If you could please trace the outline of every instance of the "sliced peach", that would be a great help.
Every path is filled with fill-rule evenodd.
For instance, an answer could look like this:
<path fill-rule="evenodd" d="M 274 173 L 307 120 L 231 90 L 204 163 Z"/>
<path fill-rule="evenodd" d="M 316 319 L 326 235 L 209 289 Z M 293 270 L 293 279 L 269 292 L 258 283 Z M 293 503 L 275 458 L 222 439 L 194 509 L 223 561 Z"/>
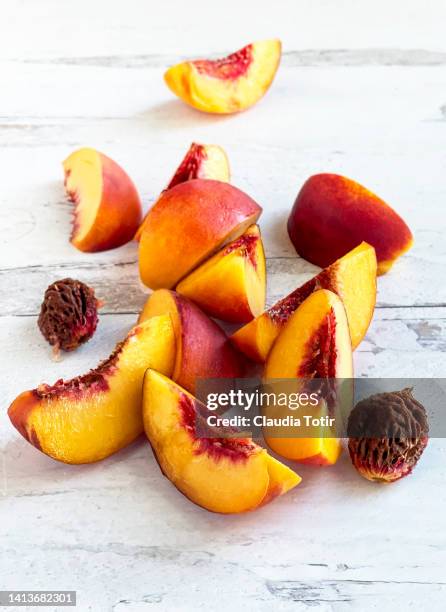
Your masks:
<path fill-rule="evenodd" d="M 157 290 L 149 297 L 139 318 L 140 323 L 152 317 L 166 314 L 170 315 L 173 325 L 176 342 L 176 355 L 172 378 L 182 386 L 193 393 L 197 378 L 237 378 L 242 376 L 244 370 L 242 357 L 232 346 L 222 329 L 208 317 L 193 303 L 185 297 L 171 290 Z"/>
<path fill-rule="evenodd" d="M 236 52 L 222 59 L 216 60 L 199 60 L 183 62 L 168 69 L 165 75 L 165 80 L 170 89 L 185 102 L 196 109 L 210 113 L 225 114 L 241 111 L 255 104 L 266 92 L 272 83 L 280 62 L 281 54 L 281 42 L 275 39 L 256 42 L 248 45 Z"/>
<path fill-rule="evenodd" d="M 261 212 L 261 208 L 246 194 L 227 183 L 212 180 L 196 179 L 181 183 L 163 193 L 160 198 L 148 213 L 140 239 L 139 250 L 139 266 L 141 278 L 144 284 L 153 289 L 173 287 L 182 278 L 225 244 L 242 235 L 249 226 L 255 223 Z"/>
<path fill-rule="evenodd" d="M 265 257 L 260 232 L 258 225 L 253 225 L 241 236 L 226 246 L 180 282 L 176 288 L 177 292 L 191 299 L 210 315 L 223 320 L 238 323 L 249 321 L 262 312 L 265 306 L 266 288 L 266 280 Z"/>
<path fill-rule="evenodd" d="M 282 433 L 281 428 L 277 426 L 264 427 L 263 434 L 270 448 L 280 455 L 288 459 L 311 465 L 325 466 L 332 465 L 338 460 L 342 450 L 340 442 L 337 438 L 327 436 L 327 432 L 331 429 L 331 433 L 336 434 L 335 430 L 325 425 L 313 424 L 305 425 L 305 421 L 301 418 L 301 425 L 293 437 L 289 429 L 282 427 L 283 433 L 286 437 L 281 437 Z M 305 407 L 305 412 L 301 408 L 301 413 L 317 419 L 321 422 L 321 417 L 329 417 L 331 413 L 322 399 L 316 407 Z M 286 408 L 272 406 L 264 411 L 266 416 L 271 416 L 276 419 L 292 413 Z"/>
<path fill-rule="evenodd" d="M 142 211 L 140 198 L 132 181 L 124 170 L 114 161 L 103 154 L 91 148 L 83 148 L 74 152 L 63 162 L 66 193 L 75 204 L 71 242 L 78 250 L 89 252 L 101 251 L 118 247 L 130 241 L 141 223 Z"/>
<path fill-rule="evenodd" d="M 300 256 L 321 267 L 328 266 L 364 240 L 375 248 L 378 264 L 378 275 L 384 274 L 390 269 L 396 259 L 409 249 L 413 242 L 412 233 L 406 224 L 394 210 L 376 195 L 358 183 L 348 178 L 334 174 L 320 174 L 310 177 L 304 184 L 297 197 L 288 221 L 289 236 Z"/>
<path fill-rule="evenodd" d="M 290 378 L 319 379 L 352 379 L 353 372 L 351 342 L 346 314 L 340 298 L 329 290 L 321 289 L 316 291 L 303 301 L 290 318 L 279 335 L 268 356 L 264 374 L 265 379 L 286 379 Z M 297 437 L 293 438 L 266 437 L 268 443 L 273 450 L 284 457 L 321 465 L 334 464 L 340 453 L 340 443 L 336 438 L 326 437 L 320 438 L 316 435 L 308 438 Z M 332 406 L 332 413 L 338 408 Z"/>
<path fill-rule="evenodd" d="M 267 451 L 248 438 L 226 437 L 198 437 L 198 419 L 204 419 L 204 406 L 184 389 L 156 371 L 149 369 L 145 375 L 143 387 L 143 410 L 144 428 L 162 472 L 177 488 L 192 501 L 210 511 L 222 513 L 238 513 L 252 510 L 295 487 L 302 480 L 296 473 L 268 455 Z M 206 431 L 213 432 L 205 423 Z"/>
<path fill-rule="evenodd" d="M 376 299 L 376 271 L 377 267 L 375 251 L 373 247 L 364 242 L 358 246 L 278 302 L 262 314 L 233 334 L 232 339 L 237 348 L 247 355 L 251 359 L 260 363 L 265 361 L 272 346 L 284 325 L 302 302 L 313 292 L 322 288 L 331 290 L 341 297 L 345 308 L 348 320 L 353 350 L 357 347 L 365 335 L 373 315 Z"/>
<path fill-rule="evenodd" d="M 192 143 L 184 158 L 166 188 L 169 189 L 180 183 L 199 178 L 202 179 L 212 179 L 224 182 L 229 182 L 230 178 L 230 172 L 228 158 L 223 148 L 217 145 L 208 145 Z M 147 215 L 135 235 L 135 240 L 139 241 Z"/>
<path fill-rule="evenodd" d="M 118 345 L 113 353 L 95 369 L 84 375 L 68 381 L 59 380 L 52 386 L 44 384 L 33 390 L 20 394 L 10 406 L 8 413 L 12 423 L 25 439 L 48 456 L 63 462 L 73 464 L 91 463 L 102 459 L 123 448 L 137 438 L 143 431 L 141 410 L 142 382 L 146 369 L 153 366 L 169 376 L 174 368 L 175 350 L 174 332 L 169 315 L 154 318 L 133 328 L 123 342 Z"/>

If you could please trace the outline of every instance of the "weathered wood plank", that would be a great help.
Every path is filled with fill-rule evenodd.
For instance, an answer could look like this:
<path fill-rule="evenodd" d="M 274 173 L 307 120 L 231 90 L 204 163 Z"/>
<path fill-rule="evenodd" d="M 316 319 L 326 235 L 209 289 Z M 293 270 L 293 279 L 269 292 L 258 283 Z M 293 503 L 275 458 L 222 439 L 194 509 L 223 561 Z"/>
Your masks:
<path fill-rule="evenodd" d="M 136 313 L 140 311 L 150 291 L 140 283 L 138 268 L 136 246 L 130 245 L 127 249 L 128 255 L 120 261 L 97 262 L 94 255 L 89 262 L 27 266 L 22 268 L 0 269 L 0 293 L 2 297 L 2 311 L 0 315 L 34 315 L 38 314 L 45 289 L 50 283 L 65 277 L 74 277 L 92 286 L 105 303 L 103 313 Z M 446 306 L 446 286 L 435 281 L 444 273 L 442 264 L 429 266 L 423 262 L 413 265 L 413 261 L 409 255 L 405 260 L 399 263 L 389 275 L 378 279 L 378 293 L 377 308 L 416 308 L 442 306 Z M 272 305 L 316 273 L 318 268 L 299 258 L 278 258 L 267 260 L 268 284 L 268 304 Z M 425 286 L 426 279 L 432 278 L 432 284 Z"/>
<path fill-rule="evenodd" d="M 179 0 L 171 0 L 155 8 L 144 0 L 128 0 L 124 11 L 119 0 L 95 0 L 93 9 L 89 0 L 77 0 L 77 11 L 67 11 L 65 3 L 55 0 L 23 0 L 18 4 L 13 1 L 3 2 L 0 29 L 3 46 L 2 55 L 9 58 L 66 57 L 159 53 L 199 55 L 236 49 L 246 41 L 248 23 L 250 39 L 259 39 L 280 36 L 286 49 L 347 49 L 376 47 L 406 49 L 443 50 L 446 13 L 443 0 L 429 0 L 427 7 L 416 0 L 396 1 L 377 0 L 360 4 L 354 0 L 341 0 L 337 4 L 326 0 L 302 0 L 297 4 L 292 0 L 281 0 L 280 11 L 267 0 L 227 0 L 216 24 L 214 7 L 201 2 L 193 2 L 189 5 Z M 88 14 L 88 28 L 84 19 Z"/>
<path fill-rule="evenodd" d="M 399 318 L 388 318 L 386 309 L 377 311 L 365 339 L 355 352 L 355 376 L 395 378 L 402 377 L 446 377 L 446 308 L 429 310 L 424 316 L 425 309 L 399 314 Z M 0 334 L 2 338 L 3 354 L 7 355 L 8 373 L 2 382 L 2 407 L 6 409 L 8 401 L 24 388 L 33 387 L 42 382 L 54 382 L 57 378 L 74 376 L 93 367 L 110 353 L 115 345 L 136 322 L 136 313 L 116 315 L 101 314 L 99 326 L 93 339 L 73 353 L 63 354 L 61 363 L 51 361 L 51 349 L 40 334 L 35 317 L 0 317 Z"/>

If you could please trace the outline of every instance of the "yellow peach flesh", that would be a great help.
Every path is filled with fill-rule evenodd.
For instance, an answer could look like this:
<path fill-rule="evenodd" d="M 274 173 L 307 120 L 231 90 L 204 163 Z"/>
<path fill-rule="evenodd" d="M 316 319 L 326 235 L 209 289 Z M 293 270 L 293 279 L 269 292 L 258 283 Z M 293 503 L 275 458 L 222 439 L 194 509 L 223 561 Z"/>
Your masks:
<path fill-rule="evenodd" d="M 81 383 L 74 388 L 67 382 L 64 390 L 40 387 L 36 390 L 23 393 L 10 406 L 8 413 L 14 425 L 26 438 L 43 452 L 53 458 L 68 463 L 77 464 L 94 462 L 104 458 L 129 444 L 143 431 L 141 411 L 142 389 L 142 379 L 147 368 L 152 366 L 170 375 L 174 367 L 175 351 L 175 340 L 171 321 L 168 315 L 153 318 L 133 328 L 122 345 L 110 366 L 105 368 L 103 374 L 90 382 Z"/>
<path fill-rule="evenodd" d="M 94 224 L 102 199 L 103 186 L 102 171 L 102 166 L 99 153 L 92 148 L 83 148 L 71 154 L 64 162 L 63 166 L 66 174 L 65 185 L 67 192 L 76 201 L 76 239 L 81 241 L 87 236 Z"/>
<path fill-rule="evenodd" d="M 199 61 L 184 62 L 171 67 L 165 74 L 165 80 L 170 89 L 185 102 L 199 110 L 211 113 L 221 114 L 238 112 L 252 106 L 263 96 L 270 86 L 279 65 L 281 52 L 281 44 L 279 40 L 266 40 L 253 43 L 218 63 L 230 64 L 231 56 L 237 62 L 237 55 L 245 53 L 249 47 L 250 60 L 247 71 L 234 78 L 229 78 L 225 75 L 220 79 L 217 71 L 208 73 L 199 67 L 206 65 L 212 66 L 213 62 Z"/>
<path fill-rule="evenodd" d="M 145 430 L 161 469 L 173 484 L 192 501 L 213 512 L 226 513 L 237 513 L 251 510 L 296 486 L 300 481 L 300 477 L 291 470 L 270 457 L 266 450 L 251 442 L 247 442 L 249 452 L 238 455 L 237 451 L 225 454 L 224 444 L 219 444 L 217 440 L 194 438 L 194 425 L 186 421 L 182 407 L 185 401 L 194 416 L 197 400 L 183 389 L 157 372 L 148 370 L 144 379 L 143 392 L 143 414 Z"/>

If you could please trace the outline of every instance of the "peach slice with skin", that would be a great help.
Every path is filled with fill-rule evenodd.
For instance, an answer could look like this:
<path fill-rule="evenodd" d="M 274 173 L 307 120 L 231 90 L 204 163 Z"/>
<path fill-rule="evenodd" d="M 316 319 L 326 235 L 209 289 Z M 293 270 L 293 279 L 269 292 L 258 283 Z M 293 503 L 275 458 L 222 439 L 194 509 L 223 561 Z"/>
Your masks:
<path fill-rule="evenodd" d="M 279 335 L 270 352 L 266 364 L 264 374 L 264 379 L 288 379 L 292 378 L 311 379 L 352 379 L 353 373 L 351 342 L 346 314 L 341 299 L 334 293 L 324 288 L 316 291 L 303 301 L 290 318 Z M 316 465 L 330 465 L 336 461 L 341 451 L 340 441 L 330 437 L 319 437 L 315 436 L 307 438 L 294 438 L 266 437 L 268 444 L 275 452 L 289 459 L 293 459 Z"/>
<path fill-rule="evenodd" d="M 114 161 L 105 155 L 91 148 L 82 148 L 72 153 L 63 163 L 65 178 L 64 182 L 67 195 L 75 204 L 71 243 L 81 251 L 94 252 L 116 248 L 130 241 L 141 223 L 142 213 L 140 198 L 133 182 L 124 170 Z"/>
<path fill-rule="evenodd" d="M 378 275 L 386 273 L 397 259 L 413 245 L 413 237 L 411 231 L 399 215 L 387 204 L 376 195 L 358 183 L 346 177 L 334 174 L 318 174 L 309 178 L 300 190 L 288 220 L 288 230 L 290 238 L 298 254 L 312 263 L 324 267 L 330 265 L 364 240 L 375 248 L 378 264 Z"/>
<path fill-rule="evenodd" d="M 281 54 L 281 42 L 276 39 L 253 42 L 223 59 L 215 60 L 199 60 L 182 62 L 168 69 L 164 76 L 167 85 L 179 98 L 194 108 L 208 113 L 225 114 L 238 112 L 246 109 L 255 104 L 266 92 L 272 83 L 280 62 Z"/>
<path fill-rule="evenodd" d="M 225 244 L 237 238 L 245 232 L 248 227 L 256 222 L 262 210 L 258 204 L 247 195 L 232 185 L 220 181 L 199 179 L 181 183 L 164 192 L 148 213 L 141 236 L 139 246 L 139 266 L 141 279 L 144 284 L 153 289 L 173 287 L 185 276 Z"/>
<path fill-rule="evenodd" d="M 195 179 L 212 179 L 224 182 L 229 182 L 230 178 L 230 171 L 228 158 L 223 148 L 217 145 L 207 145 L 196 143 L 192 143 L 184 158 L 167 186 L 166 190 L 171 188 L 183 182 Z M 139 241 L 141 236 L 146 218 L 146 216 L 135 235 L 135 240 Z"/>
<path fill-rule="evenodd" d="M 139 318 L 140 323 L 149 319 L 154 316 L 165 315 L 170 315 L 172 321 L 176 342 L 176 352 L 175 361 L 171 377 L 182 386 L 194 393 L 197 378 L 237 378 L 242 376 L 244 372 L 244 365 L 243 358 L 234 348 L 221 328 L 188 299 L 171 290 L 160 289 L 156 291 L 149 297 Z"/>
<path fill-rule="evenodd" d="M 44 384 L 35 389 L 21 393 L 9 407 L 8 414 L 13 425 L 27 441 L 52 458 L 70 464 L 91 463 L 104 458 L 127 446 L 143 432 L 141 409 L 143 376 L 148 367 L 155 367 L 169 376 L 174 368 L 175 344 L 173 327 L 169 315 L 163 315 L 152 319 L 133 328 L 122 343 L 118 344 L 114 352 L 95 369 L 84 375 L 68 381 L 59 380 L 52 386 Z"/>
<path fill-rule="evenodd" d="M 329 289 L 341 297 L 346 311 L 353 349 L 357 347 L 364 337 L 366 333 L 373 315 L 376 299 L 376 276 L 377 262 L 374 248 L 364 242 L 358 246 L 278 302 L 262 314 L 233 334 L 231 338 L 236 347 L 251 359 L 261 363 L 265 361 L 274 342 L 285 324 L 298 307 L 310 294 L 319 289 Z"/>
<path fill-rule="evenodd" d="M 204 406 L 184 389 L 156 371 L 149 369 L 145 376 L 143 386 L 143 417 L 145 431 L 162 472 L 185 496 L 198 505 L 212 512 L 225 513 L 242 513 L 257 508 L 295 487 L 302 480 L 296 473 L 270 456 L 267 451 L 248 438 L 228 437 L 199 437 L 198 419 L 204 419 L 203 412 Z M 209 433 L 220 433 L 204 425 Z"/>
<path fill-rule="evenodd" d="M 265 258 L 260 231 L 257 225 L 253 225 L 240 237 L 226 246 L 179 283 L 176 289 L 178 293 L 184 295 L 196 303 L 209 315 L 226 321 L 238 323 L 249 321 L 262 312 L 265 306 L 266 288 L 266 279 Z"/>

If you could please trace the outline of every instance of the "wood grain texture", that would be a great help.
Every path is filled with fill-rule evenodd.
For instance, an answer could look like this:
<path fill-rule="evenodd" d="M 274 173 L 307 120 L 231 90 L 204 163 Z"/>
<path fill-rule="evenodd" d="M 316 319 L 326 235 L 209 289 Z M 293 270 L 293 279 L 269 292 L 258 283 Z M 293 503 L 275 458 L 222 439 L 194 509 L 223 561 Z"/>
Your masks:
<path fill-rule="evenodd" d="M 58 0 L 5 0 L 0 12 L 0 179 L 0 337 L 2 352 L 0 443 L 0 573 L 4 589 L 77 588 L 79 610 L 133 612 L 144 610 L 224 610 L 354 612 L 409 610 L 443 612 L 446 587 L 443 569 L 446 563 L 444 440 L 432 440 L 413 475 L 390 488 L 365 482 L 354 472 L 345 453 L 336 467 L 322 471 L 299 465 L 303 484 L 273 504 L 251 514 L 234 517 L 214 516 L 190 504 L 162 477 L 144 440 L 97 465 L 70 467 L 53 462 L 20 439 L 5 416 L 8 404 L 21 390 L 86 371 L 109 353 L 134 322 L 147 294 L 138 279 L 136 244 L 96 255 L 80 253 L 69 244 L 70 208 L 63 194 L 61 161 L 76 147 L 87 145 L 100 149 L 123 165 L 137 184 L 146 209 L 155 201 L 192 140 L 220 144 L 228 151 L 234 183 L 254 197 L 265 209 L 260 221 L 268 258 L 269 305 L 317 272 L 317 268 L 297 257 L 286 233 L 286 217 L 301 185 L 313 172 L 328 171 L 349 175 L 378 193 L 404 217 L 415 234 L 415 247 L 379 280 L 378 305 L 367 337 L 354 354 L 356 375 L 366 377 L 446 377 L 446 218 L 445 214 L 446 88 L 445 1 L 420 1 L 282 0 L 279 5 L 266 0 L 227 0 L 217 16 L 213 2 L 168 0 L 155 5 L 144 0 L 77 0 L 76 5 Z M 228 118 L 199 114 L 172 97 L 161 77 L 167 65 L 187 57 L 218 56 L 247 42 L 278 35 L 284 43 L 283 63 L 270 92 L 253 110 Z M 97 332 L 91 341 L 56 364 L 37 328 L 36 317 L 46 285 L 68 275 L 90 283 L 105 302 Z"/>

